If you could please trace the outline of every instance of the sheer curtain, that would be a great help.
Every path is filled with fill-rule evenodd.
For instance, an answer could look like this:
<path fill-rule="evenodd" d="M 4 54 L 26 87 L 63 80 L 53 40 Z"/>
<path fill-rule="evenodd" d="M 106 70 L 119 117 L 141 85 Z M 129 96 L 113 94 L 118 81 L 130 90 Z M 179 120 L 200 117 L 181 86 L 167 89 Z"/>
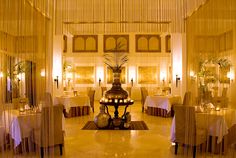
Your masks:
<path fill-rule="evenodd" d="M 33 127 L 39 124 L 37 122 L 32 120 L 39 120 L 36 115 L 31 118 L 27 118 L 30 112 L 28 111 L 24 111 L 25 116 L 23 120 L 23 114 L 19 114 L 19 109 L 13 109 L 13 100 L 23 98 L 27 98 L 28 102 L 22 102 L 22 104 L 26 104 L 31 107 L 35 107 L 39 104 L 41 97 L 46 91 L 50 90 L 51 82 L 51 68 L 49 67 L 52 60 L 50 54 L 52 54 L 52 35 L 53 1 L 47 0 L 1 0 L 0 5 L 0 75 L 0 114 L 1 122 L 0 127 L 1 139 L 0 137 L 1 150 L 0 155 L 3 157 L 12 157 L 15 153 L 30 154 L 28 151 L 35 150 L 30 138 Z M 15 137 L 14 133 L 18 130 L 22 130 L 21 134 Z M 15 121 L 12 120 L 16 117 Z M 18 128 L 15 127 L 19 124 Z"/>

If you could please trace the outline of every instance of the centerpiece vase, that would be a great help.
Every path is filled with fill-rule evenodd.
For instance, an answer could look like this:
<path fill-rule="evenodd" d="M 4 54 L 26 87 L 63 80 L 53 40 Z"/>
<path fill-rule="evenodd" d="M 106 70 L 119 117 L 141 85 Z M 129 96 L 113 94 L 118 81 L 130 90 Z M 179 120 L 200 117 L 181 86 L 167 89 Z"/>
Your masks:
<path fill-rule="evenodd" d="M 122 69 L 114 69 L 113 72 L 113 77 L 114 79 L 112 84 L 112 88 L 106 92 L 105 97 L 109 99 L 126 99 L 128 96 L 127 90 L 126 92 L 121 86 L 120 78 L 121 70 Z"/>

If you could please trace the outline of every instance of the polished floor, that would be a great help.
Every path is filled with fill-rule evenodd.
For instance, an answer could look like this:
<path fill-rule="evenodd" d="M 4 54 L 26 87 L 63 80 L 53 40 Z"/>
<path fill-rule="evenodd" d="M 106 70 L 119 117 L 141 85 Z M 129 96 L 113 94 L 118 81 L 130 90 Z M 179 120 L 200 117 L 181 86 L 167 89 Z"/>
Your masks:
<path fill-rule="evenodd" d="M 141 102 L 136 101 L 134 105 L 128 109 L 131 113 L 132 117 L 132 120 L 144 120 L 148 126 L 149 130 L 87 130 L 80 130 L 88 120 L 93 120 L 95 115 L 99 114 L 99 105 L 97 102 L 95 105 L 95 112 L 89 116 L 86 116 L 66 119 L 66 125 L 65 148 L 64 157 L 68 158 L 72 158 L 76 157 L 81 158 L 173 158 L 192 157 L 191 150 L 185 153 L 185 149 L 180 147 L 178 151 L 178 156 L 174 155 L 174 147 L 170 141 L 170 130 L 172 118 L 166 118 L 151 116 L 141 112 Z M 234 157 L 235 149 L 229 149 L 230 151 L 225 155 L 218 155 L 206 153 L 197 152 L 197 157 L 225 157 L 229 158 Z"/>
<path fill-rule="evenodd" d="M 144 120 L 150 130 L 80 130 L 88 120 L 93 120 L 95 116 L 99 113 L 99 106 L 100 106 L 98 102 L 95 103 L 95 110 L 94 114 L 92 113 L 88 116 L 69 118 L 65 118 L 65 142 L 63 152 L 63 156 L 59 156 L 59 147 L 54 148 L 54 154 L 47 157 L 78 158 L 173 158 L 192 157 L 191 149 L 186 151 L 186 148 L 180 147 L 178 151 L 178 155 L 174 155 L 174 147 L 170 141 L 170 130 L 172 118 L 166 118 L 154 116 L 150 116 L 146 114 L 141 112 L 141 103 L 137 100 L 135 104 L 128 108 L 128 111 L 130 111 L 132 116 L 132 120 Z M 236 157 L 235 147 L 231 147 L 227 153 L 223 155 L 219 155 L 207 153 L 203 153 L 198 150 L 197 153 L 197 158 L 222 158 L 231 158 Z M 21 154 L 14 154 L 10 153 L 3 157 L 39 157 L 39 153 Z"/>

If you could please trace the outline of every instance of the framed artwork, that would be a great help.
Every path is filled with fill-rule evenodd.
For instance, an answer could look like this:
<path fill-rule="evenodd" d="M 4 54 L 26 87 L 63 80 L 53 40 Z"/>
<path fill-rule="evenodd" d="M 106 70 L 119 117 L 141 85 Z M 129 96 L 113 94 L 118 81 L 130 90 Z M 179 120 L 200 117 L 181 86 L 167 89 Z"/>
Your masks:
<path fill-rule="evenodd" d="M 104 52 L 129 52 L 129 35 L 104 35 Z"/>
<path fill-rule="evenodd" d="M 156 35 L 142 34 L 143 35 L 139 34 L 140 35 L 136 35 L 135 42 L 136 40 L 136 52 L 161 52 L 161 39 L 160 35 Z"/>
<path fill-rule="evenodd" d="M 94 74 L 94 66 L 76 66 L 75 69 L 75 84 L 94 84 L 94 79 L 95 81 Z"/>
<path fill-rule="evenodd" d="M 67 36 L 65 35 L 63 35 L 63 52 L 66 53 L 67 51 Z"/>
<path fill-rule="evenodd" d="M 126 71 L 126 67 L 122 67 L 121 69 L 120 80 L 121 84 L 125 84 L 126 82 L 126 75 L 127 77 L 126 73 L 127 75 Z M 112 84 L 113 82 L 113 72 L 108 66 L 107 68 L 107 84 Z"/>
<path fill-rule="evenodd" d="M 166 52 L 171 52 L 171 36 L 169 35 L 168 34 L 165 38 Z"/>
<path fill-rule="evenodd" d="M 73 48 L 73 52 L 97 52 L 98 50 L 98 39 L 97 35 L 76 35 L 73 37 L 73 41 L 72 43 L 73 47 L 71 48 Z"/>
<path fill-rule="evenodd" d="M 157 67 L 155 66 L 139 66 L 138 69 L 138 84 L 156 84 L 157 82 Z"/>

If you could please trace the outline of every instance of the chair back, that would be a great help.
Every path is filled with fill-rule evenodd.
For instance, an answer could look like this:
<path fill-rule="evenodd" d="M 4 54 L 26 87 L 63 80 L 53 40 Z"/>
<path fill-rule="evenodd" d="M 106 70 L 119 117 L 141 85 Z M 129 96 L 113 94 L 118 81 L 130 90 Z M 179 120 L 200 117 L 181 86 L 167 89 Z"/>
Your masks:
<path fill-rule="evenodd" d="M 131 88 L 133 87 L 126 87 L 127 93 L 128 91 L 128 96 L 131 97 Z"/>
<path fill-rule="evenodd" d="M 12 101 L 14 109 L 19 109 L 20 107 L 24 107 L 25 104 L 29 104 L 29 102 L 28 98 L 13 98 Z"/>
<path fill-rule="evenodd" d="M 222 97 L 227 97 L 227 92 L 228 88 L 223 88 L 222 93 Z"/>
<path fill-rule="evenodd" d="M 141 100 L 143 107 L 145 102 L 147 95 L 148 97 L 148 91 L 145 87 L 141 87 Z"/>
<path fill-rule="evenodd" d="M 95 90 L 90 90 L 88 93 L 88 95 L 90 99 L 90 106 L 92 107 L 93 113 L 94 111 L 94 102 Z"/>
<path fill-rule="evenodd" d="M 175 113 L 175 130 L 176 142 L 190 145 L 194 145 L 196 142 L 196 130 L 195 113 L 195 107 L 193 106 L 185 106 L 177 105 L 174 107 Z"/>
<path fill-rule="evenodd" d="M 40 142 L 41 147 L 47 147 L 56 145 L 61 144 L 63 144 L 64 140 L 64 138 L 62 128 L 62 124 L 63 106 L 61 105 L 56 105 L 54 106 L 46 106 L 42 108 L 41 117 L 41 131 L 40 136 L 41 144 Z"/>
<path fill-rule="evenodd" d="M 104 95 L 104 93 L 107 89 L 107 87 L 101 87 L 102 93 L 102 98 Z"/>
<path fill-rule="evenodd" d="M 185 92 L 185 93 L 183 101 L 183 104 L 184 106 L 191 105 L 191 93 L 192 92 L 189 91 Z"/>

